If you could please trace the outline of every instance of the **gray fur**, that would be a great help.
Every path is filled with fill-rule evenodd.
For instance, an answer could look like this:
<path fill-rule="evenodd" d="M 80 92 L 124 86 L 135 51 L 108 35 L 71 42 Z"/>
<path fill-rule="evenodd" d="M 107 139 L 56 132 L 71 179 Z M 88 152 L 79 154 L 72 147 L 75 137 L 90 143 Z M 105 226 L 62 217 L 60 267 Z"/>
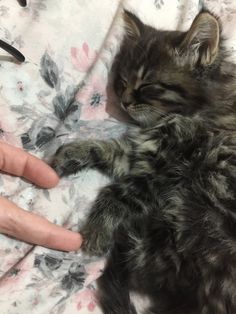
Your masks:
<path fill-rule="evenodd" d="M 86 223 L 81 231 L 84 237 L 84 250 L 92 254 L 104 255 L 109 252 L 108 264 L 99 282 L 100 286 L 99 300 L 105 314 L 135 314 L 136 310 L 130 299 L 130 291 L 149 297 L 150 302 L 146 313 L 167 314 L 236 314 L 236 308 L 236 100 L 235 66 L 225 61 L 226 53 L 222 47 L 221 28 L 218 19 L 208 12 L 203 11 L 196 18 L 187 33 L 158 31 L 142 23 L 139 19 L 129 12 L 125 12 L 125 22 L 128 31 L 113 66 L 114 88 L 123 108 L 129 115 L 136 126 L 131 126 L 127 134 L 118 140 L 104 141 L 79 141 L 65 145 L 58 150 L 52 164 L 55 170 L 61 175 L 68 175 L 87 167 L 96 169 L 113 178 L 112 183 L 102 189 L 96 200 Z"/>

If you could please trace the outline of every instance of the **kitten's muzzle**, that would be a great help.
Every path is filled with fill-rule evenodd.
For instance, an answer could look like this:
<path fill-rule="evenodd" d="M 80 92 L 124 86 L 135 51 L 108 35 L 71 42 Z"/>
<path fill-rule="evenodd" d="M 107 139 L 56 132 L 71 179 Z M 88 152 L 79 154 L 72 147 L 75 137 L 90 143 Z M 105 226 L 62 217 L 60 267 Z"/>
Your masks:
<path fill-rule="evenodd" d="M 133 102 L 123 102 L 125 101 L 121 102 L 121 105 L 123 109 L 127 110 L 129 106 L 133 104 Z"/>

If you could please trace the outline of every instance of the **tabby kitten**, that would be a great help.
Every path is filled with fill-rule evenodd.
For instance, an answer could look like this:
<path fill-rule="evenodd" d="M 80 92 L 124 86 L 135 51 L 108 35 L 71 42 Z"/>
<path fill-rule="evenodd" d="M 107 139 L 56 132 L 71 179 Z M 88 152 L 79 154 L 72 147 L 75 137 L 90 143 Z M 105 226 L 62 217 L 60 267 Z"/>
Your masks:
<path fill-rule="evenodd" d="M 149 298 L 149 305 L 144 313 L 171 314 L 236 314 L 236 89 L 235 66 L 226 61 L 226 54 L 222 46 L 221 27 L 217 18 L 209 12 L 203 11 L 195 18 L 188 32 L 166 31 L 158 31 L 144 24 L 133 14 L 124 12 L 126 33 L 123 43 L 113 65 L 114 79 L 114 89 L 120 100 L 120 104 L 137 125 L 130 128 L 126 135 L 117 140 L 105 141 L 76 141 L 63 146 L 56 152 L 52 165 L 59 175 L 69 175 L 87 167 L 96 169 L 113 178 L 113 182 L 101 190 L 82 230 L 85 251 L 92 254 L 103 255 L 109 251 L 108 262 L 103 275 L 99 280 L 100 288 L 99 296 L 102 309 L 107 314 L 133 314 L 137 312 L 130 296 L 133 291 Z"/>

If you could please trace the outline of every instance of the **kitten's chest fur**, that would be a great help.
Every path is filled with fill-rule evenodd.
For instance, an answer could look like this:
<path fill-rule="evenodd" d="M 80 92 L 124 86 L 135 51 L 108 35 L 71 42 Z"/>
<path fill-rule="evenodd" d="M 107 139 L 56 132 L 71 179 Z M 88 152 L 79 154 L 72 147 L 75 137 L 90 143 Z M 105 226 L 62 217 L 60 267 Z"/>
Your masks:
<path fill-rule="evenodd" d="M 130 174 L 143 174 L 150 175 L 154 181 L 160 176 L 165 176 L 168 180 L 173 182 L 178 178 L 184 182 L 188 173 L 195 174 L 202 167 L 209 167 L 208 171 L 213 170 L 223 165 L 222 160 L 218 160 L 219 155 L 223 154 L 227 154 L 228 151 L 232 152 L 235 147 L 232 139 L 227 133 L 223 134 L 206 128 L 203 122 L 193 118 L 189 118 L 173 114 L 159 122 L 155 127 L 143 129 L 139 128 L 131 129 L 128 135 L 132 149 L 130 153 Z"/>
<path fill-rule="evenodd" d="M 153 210 L 154 216 L 157 211 L 161 214 L 161 218 L 171 226 L 177 246 L 193 250 L 197 242 L 212 239 L 212 244 L 229 236 L 236 237 L 236 233 L 228 227 L 226 229 L 218 227 L 236 220 L 234 212 L 235 202 L 235 185 L 236 147 L 236 143 L 233 133 L 220 132 L 208 129 L 201 121 L 177 115 L 173 115 L 167 119 L 164 119 L 154 127 L 149 129 L 135 129 L 128 134 L 133 145 L 130 155 L 130 173 L 137 190 L 136 196 L 145 202 L 149 197 L 149 207 L 148 216 Z M 191 233 L 191 240 L 186 248 L 186 233 Z M 199 239 L 199 231 L 203 236 Z"/>

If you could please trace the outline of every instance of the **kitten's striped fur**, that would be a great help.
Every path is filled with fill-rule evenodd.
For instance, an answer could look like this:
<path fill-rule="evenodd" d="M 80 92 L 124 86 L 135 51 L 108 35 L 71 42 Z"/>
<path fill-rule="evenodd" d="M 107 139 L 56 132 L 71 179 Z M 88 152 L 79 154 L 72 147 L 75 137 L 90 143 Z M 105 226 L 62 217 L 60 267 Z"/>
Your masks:
<path fill-rule="evenodd" d="M 150 301 L 146 314 L 236 314 L 236 308 L 236 96 L 235 66 L 225 61 L 226 53 L 222 47 L 221 28 L 218 19 L 208 12 L 201 12 L 195 19 L 189 31 L 185 33 L 158 31 L 144 24 L 133 14 L 126 12 L 124 16 L 127 34 L 113 66 L 115 91 L 120 99 L 121 105 L 137 125 L 132 127 L 122 138 L 108 142 L 102 141 L 77 141 L 61 147 L 54 157 L 53 166 L 60 175 L 68 175 L 86 167 L 95 168 L 113 178 L 113 182 L 102 189 L 95 202 L 82 232 L 84 239 L 84 249 L 89 253 L 102 255 L 110 251 L 107 265 L 104 273 L 100 280 L 100 303 L 105 314 L 135 314 L 136 310 L 130 299 L 130 293 L 135 292 L 145 295 Z"/>

